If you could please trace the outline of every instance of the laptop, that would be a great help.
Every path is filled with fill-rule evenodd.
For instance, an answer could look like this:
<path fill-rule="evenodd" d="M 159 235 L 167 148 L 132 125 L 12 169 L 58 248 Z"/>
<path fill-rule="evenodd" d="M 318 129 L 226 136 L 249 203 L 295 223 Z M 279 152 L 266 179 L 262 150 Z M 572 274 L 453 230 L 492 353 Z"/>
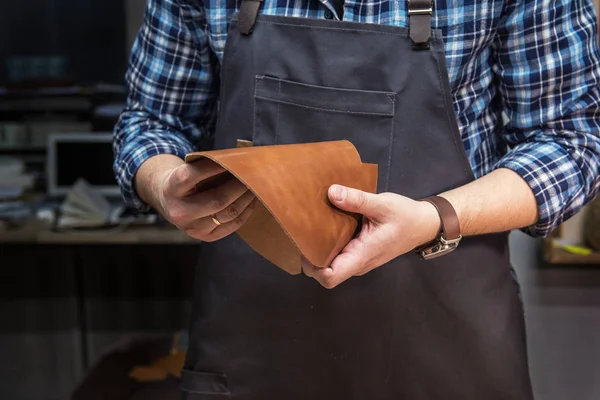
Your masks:
<path fill-rule="evenodd" d="M 66 133 L 52 134 L 48 135 L 46 172 L 47 194 L 50 198 L 64 198 L 69 192 L 78 180 L 83 179 L 95 190 L 108 199 L 115 200 L 120 199 L 120 191 L 113 170 L 113 163 L 112 134 L 108 132 L 100 132 L 96 133 Z"/>

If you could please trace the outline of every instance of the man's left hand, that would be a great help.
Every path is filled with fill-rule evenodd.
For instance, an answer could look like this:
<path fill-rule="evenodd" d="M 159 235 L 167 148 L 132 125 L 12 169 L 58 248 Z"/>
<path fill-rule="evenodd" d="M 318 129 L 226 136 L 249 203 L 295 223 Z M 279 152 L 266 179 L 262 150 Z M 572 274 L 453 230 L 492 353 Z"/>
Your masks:
<path fill-rule="evenodd" d="M 332 203 L 340 209 L 363 215 L 363 226 L 358 236 L 350 241 L 328 268 L 318 268 L 303 259 L 303 268 L 304 274 L 315 279 L 324 287 L 331 289 L 353 276 L 360 276 L 417 247 L 434 239 L 440 230 L 440 218 L 434 206 L 427 202 L 416 201 L 400 195 L 391 193 L 373 194 L 338 185 L 334 185 L 329 188 L 328 195 Z"/>

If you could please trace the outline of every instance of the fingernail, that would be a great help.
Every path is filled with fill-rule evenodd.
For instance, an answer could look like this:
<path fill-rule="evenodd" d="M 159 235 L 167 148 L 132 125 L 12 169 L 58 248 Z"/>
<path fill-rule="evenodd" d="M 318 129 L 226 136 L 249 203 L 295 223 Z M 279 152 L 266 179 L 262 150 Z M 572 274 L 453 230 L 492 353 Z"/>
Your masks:
<path fill-rule="evenodd" d="M 334 189 L 334 196 L 336 201 L 340 201 L 340 202 L 345 200 L 347 193 L 347 191 L 345 187 L 339 186 L 336 185 Z"/>

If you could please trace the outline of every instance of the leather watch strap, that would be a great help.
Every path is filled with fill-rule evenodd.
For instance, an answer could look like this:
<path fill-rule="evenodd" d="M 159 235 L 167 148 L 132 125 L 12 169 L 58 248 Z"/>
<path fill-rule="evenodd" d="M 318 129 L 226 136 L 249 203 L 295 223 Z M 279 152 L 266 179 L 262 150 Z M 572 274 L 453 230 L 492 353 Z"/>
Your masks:
<path fill-rule="evenodd" d="M 430 196 L 421 200 L 431 203 L 437 210 L 440 216 L 441 222 L 441 231 L 445 240 L 455 240 L 460 238 L 461 236 L 459 220 L 456 212 L 450 202 L 444 198 L 439 196 Z"/>

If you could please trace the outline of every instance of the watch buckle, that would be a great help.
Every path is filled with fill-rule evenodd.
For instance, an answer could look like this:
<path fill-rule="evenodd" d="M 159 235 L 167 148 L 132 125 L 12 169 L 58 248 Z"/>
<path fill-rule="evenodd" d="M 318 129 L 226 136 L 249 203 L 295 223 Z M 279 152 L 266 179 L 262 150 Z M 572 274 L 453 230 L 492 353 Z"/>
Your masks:
<path fill-rule="evenodd" d="M 418 254 L 425 260 L 436 258 L 449 253 L 455 250 L 462 239 L 462 235 L 455 239 L 446 240 L 442 233 L 437 239 L 430 243 L 421 247 L 417 250 Z"/>

